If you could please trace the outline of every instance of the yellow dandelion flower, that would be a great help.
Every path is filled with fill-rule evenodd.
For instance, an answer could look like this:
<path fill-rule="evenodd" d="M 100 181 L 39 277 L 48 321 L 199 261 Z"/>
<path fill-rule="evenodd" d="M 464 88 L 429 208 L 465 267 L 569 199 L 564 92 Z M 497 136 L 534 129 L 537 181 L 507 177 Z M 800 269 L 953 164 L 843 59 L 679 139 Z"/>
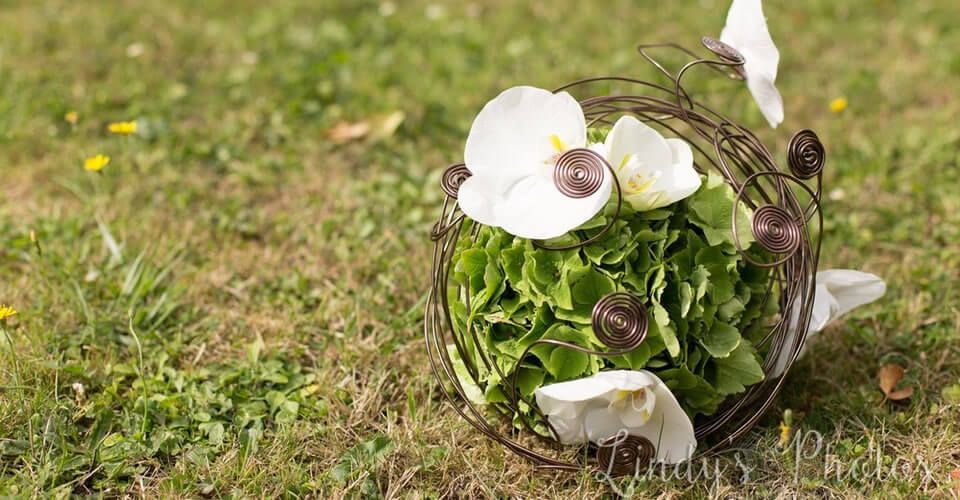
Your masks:
<path fill-rule="evenodd" d="M 779 442 L 778 443 L 781 448 L 785 447 L 788 443 L 791 435 L 791 426 L 787 423 L 781 422 L 779 426 L 780 432 Z"/>
<path fill-rule="evenodd" d="M 64 116 L 64 120 L 72 125 L 76 125 L 79 119 L 78 111 L 68 111 Z"/>
<path fill-rule="evenodd" d="M 17 311 L 11 307 L 0 303 L 0 321 L 4 321 L 4 320 L 17 314 Z"/>
<path fill-rule="evenodd" d="M 95 171 L 97 172 L 103 169 L 110 161 L 110 157 L 102 154 L 97 155 L 92 157 L 87 158 L 84 162 L 84 166 L 85 170 L 90 171 Z"/>
<path fill-rule="evenodd" d="M 137 129 L 137 121 L 127 121 L 125 122 L 119 122 L 109 123 L 108 128 L 109 132 L 115 134 L 128 135 L 136 133 Z"/>
<path fill-rule="evenodd" d="M 831 112 L 835 113 L 839 113 L 844 111 L 848 106 L 848 100 L 844 97 L 839 97 L 832 100 L 829 105 Z"/>

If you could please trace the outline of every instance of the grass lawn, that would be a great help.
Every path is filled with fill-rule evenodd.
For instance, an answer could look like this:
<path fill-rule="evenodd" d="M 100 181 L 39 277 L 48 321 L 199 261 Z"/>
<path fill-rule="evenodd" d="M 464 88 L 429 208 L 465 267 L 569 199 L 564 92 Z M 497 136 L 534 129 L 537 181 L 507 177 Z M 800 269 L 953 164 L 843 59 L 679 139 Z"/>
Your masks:
<path fill-rule="evenodd" d="M 458 496 L 589 497 L 621 491 L 642 496 L 852 496 L 878 494 L 939 497 L 960 495 L 960 54 L 960 4 L 954 0 L 877 0 L 770 2 L 765 9 L 782 56 L 778 83 L 786 101 L 786 122 L 770 131 L 746 90 L 735 83 L 703 79 L 690 88 L 755 129 L 781 160 L 792 132 L 809 127 L 826 143 L 824 267 L 849 267 L 880 274 L 889 284 L 888 296 L 827 330 L 793 371 L 778 404 L 743 441 L 751 474 L 740 474 L 731 455 L 717 462 L 729 472 L 710 479 L 642 480 L 612 488 L 587 474 L 538 472 L 461 421 L 441 397 L 428 366 L 422 335 L 422 312 L 430 265 L 429 231 L 442 199 L 438 179 L 445 165 L 459 160 L 471 120 L 485 101 L 516 83 L 550 88 L 579 77 L 609 74 L 653 77 L 634 49 L 639 42 L 675 41 L 696 49 L 701 35 L 720 33 L 728 1 L 656 2 L 643 0 L 446 2 L 353 0 L 160 2 L 40 0 L 2 3 L 0 51 L 0 302 L 17 309 L 0 334 L 0 495 L 88 494 L 146 496 Z M 878 389 L 877 371 L 889 362 L 907 369 L 900 386 L 915 388 L 909 401 L 891 404 Z M 779 446 L 784 411 L 791 410 L 793 437 L 822 437 L 825 448 Z M 102 153 L 111 159 L 100 172 L 85 171 L 84 160 Z M 109 122 L 137 121 L 134 135 L 110 133 Z M 831 112 L 830 101 L 842 96 L 850 103 L 842 113 Z M 341 136 L 364 132 L 367 137 L 337 145 Z"/>

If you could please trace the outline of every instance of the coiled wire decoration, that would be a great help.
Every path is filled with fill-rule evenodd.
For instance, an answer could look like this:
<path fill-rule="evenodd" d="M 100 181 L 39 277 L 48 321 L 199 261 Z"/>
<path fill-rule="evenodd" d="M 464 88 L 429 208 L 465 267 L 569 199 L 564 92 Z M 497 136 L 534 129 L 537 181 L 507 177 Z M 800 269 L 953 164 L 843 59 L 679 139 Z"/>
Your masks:
<path fill-rule="evenodd" d="M 634 474 L 641 471 L 647 467 L 655 457 L 656 449 L 652 442 L 642 436 L 626 435 L 616 435 L 602 442 L 598 447 L 597 453 L 598 469 L 614 477 Z"/>
<path fill-rule="evenodd" d="M 748 228 L 738 228 L 737 207 L 730 211 L 737 250 L 745 260 L 771 270 L 767 300 L 776 301 L 780 313 L 754 346 L 766 355 L 762 363 L 766 379 L 727 401 L 715 414 L 695 420 L 695 436 L 703 444 L 697 455 L 712 454 L 745 435 L 773 403 L 785 380 L 784 376 L 802 348 L 812 311 L 822 223 L 820 198 L 825 149 L 814 131 L 802 130 L 793 137 L 786 152 L 788 171 L 779 168 L 775 157 L 751 131 L 693 98 L 682 84 L 685 74 L 702 67 L 735 79 L 742 78 L 743 55 L 722 42 L 704 36 L 702 43 L 713 56 L 705 57 L 675 44 L 640 45 L 640 54 L 663 77 L 661 82 L 614 76 L 581 79 L 556 89 L 578 93 L 588 126 L 612 125 L 619 116 L 630 115 L 692 145 L 695 168 L 702 174 L 719 173 L 736 194 L 734 204 L 743 204 L 752 215 Z M 470 173 L 463 164 L 455 164 L 444 175 L 441 182 L 445 197 L 441 215 L 430 233 L 434 244 L 432 280 L 425 311 L 425 337 L 429 360 L 445 397 L 462 417 L 481 432 L 543 469 L 577 470 L 587 468 L 622 475 L 644 468 L 656 455 L 655 445 L 637 436 L 623 436 L 618 446 L 587 446 L 589 453 L 559 446 L 556 440 L 544 442 L 534 429 L 546 427 L 555 438 L 556 433 L 534 403 L 521 396 L 517 379 L 524 361 L 536 346 L 548 344 L 602 357 L 624 355 L 641 345 L 646 335 L 648 314 L 640 298 L 617 293 L 603 297 L 593 308 L 594 333 L 608 350 L 597 351 L 557 339 L 539 339 L 526 349 L 511 369 L 501 367 L 479 349 L 477 359 L 462 354 L 481 343 L 471 326 L 453 324 L 448 300 L 457 296 L 469 306 L 468 292 L 450 280 L 452 258 L 464 227 L 464 216 L 456 204 L 457 187 Z M 554 181 L 560 191 L 571 197 L 587 197 L 601 187 L 605 173 L 612 175 L 617 214 L 594 236 L 572 232 L 576 242 L 556 247 L 534 241 L 538 247 L 555 250 L 574 249 L 598 240 L 620 212 L 621 188 L 609 164 L 588 150 L 573 150 L 559 157 Z M 471 382 L 478 383 L 479 363 L 506 383 L 507 401 L 480 406 L 470 401 L 455 370 L 452 352 L 456 353 Z M 655 50 L 671 50 L 692 58 L 673 73 L 650 54 Z M 740 240 L 740 230 L 749 230 L 760 247 L 769 251 L 765 261 L 748 254 Z M 509 424 L 523 404 L 534 409 L 534 422 L 520 418 L 524 430 L 517 430 Z M 627 93 L 593 95 L 590 88 L 630 87 Z M 777 370 L 778 360 L 786 359 L 786 370 Z M 476 238 L 475 224 L 466 236 Z"/>
<path fill-rule="evenodd" d="M 802 237 L 799 227 L 791 217 L 789 213 L 775 205 L 765 205 L 760 207 L 753 213 L 752 232 L 761 246 L 775 254 L 791 254 L 800 246 Z"/>
<path fill-rule="evenodd" d="M 641 300 L 633 295 L 621 292 L 614 292 L 603 297 L 596 303 L 592 312 L 592 327 L 597 338 L 605 345 L 614 349 L 632 350 L 641 344 L 646 337 L 648 325 L 647 311 Z"/>
<path fill-rule="evenodd" d="M 820 174 L 825 164 L 825 151 L 823 145 L 816 134 L 811 130 L 803 130 L 794 135 L 788 147 L 788 164 L 794 175 L 801 179 L 810 179 Z"/>
<path fill-rule="evenodd" d="M 570 198 L 586 198 L 596 193 L 602 185 L 606 172 L 606 160 L 596 153 L 588 149 L 582 148 L 575 148 L 561 154 L 557 160 L 553 174 L 554 183 L 559 191 Z"/>
<path fill-rule="evenodd" d="M 445 170 L 441 178 L 441 188 L 446 195 L 455 199 L 457 198 L 460 185 L 468 178 L 472 175 L 465 164 L 461 164 L 452 165 Z"/>

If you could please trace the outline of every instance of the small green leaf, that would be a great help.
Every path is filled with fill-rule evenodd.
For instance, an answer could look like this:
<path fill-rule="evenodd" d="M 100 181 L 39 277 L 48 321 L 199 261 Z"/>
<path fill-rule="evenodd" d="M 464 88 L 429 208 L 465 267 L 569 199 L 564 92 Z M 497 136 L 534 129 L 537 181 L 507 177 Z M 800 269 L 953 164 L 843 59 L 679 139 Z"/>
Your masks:
<path fill-rule="evenodd" d="M 454 370 L 468 400 L 476 404 L 486 404 L 487 402 L 484 397 L 483 392 L 470 376 L 468 371 L 455 345 L 449 343 L 446 348 L 453 364 Z"/>
<path fill-rule="evenodd" d="M 261 353 L 265 346 L 263 339 L 258 336 L 252 343 L 247 345 L 247 359 L 249 363 L 254 364 L 258 362 L 260 357 Z"/>
<path fill-rule="evenodd" d="M 588 272 L 578 281 L 574 285 L 572 291 L 572 297 L 574 302 L 581 304 L 594 305 L 604 296 L 615 291 L 615 284 L 613 280 L 598 271 L 593 270 Z"/>
<path fill-rule="evenodd" d="M 521 394 L 528 396 L 532 395 L 536 389 L 542 385 L 545 375 L 544 369 L 537 367 L 522 367 L 518 376 L 517 385 L 519 386 Z"/>
<path fill-rule="evenodd" d="M 487 264 L 487 254 L 485 250 L 479 249 L 468 249 L 461 253 L 457 268 L 458 271 L 462 272 L 472 279 L 482 276 Z"/>
<path fill-rule="evenodd" d="M 110 430 L 112 426 L 114 415 L 112 408 L 103 408 L 98 412 L 96 420 L 92 430 L 91 431 L 87 446 L 89 450 L 94 450 L 98 448 L 106 435 Z"/>
<path fill-rule="evenodd" d="M 733 244 L 735 240 L 733 234 L 733 213 L 735 196 L 731 187 L 715 174 L 711 174 L 698 192 L 689 203 L 691 211 L 691 222 L 701 227 L 710 245 Z M 737 233 L 741 247 L 745 249 L 754 240 L 750 225 L 750 214 L 745 204 L 741 202 L 738 206 L 737 217 Z"/>
<path fill-rule="evenodd" d="M 561 346 L 546 344 L 541 344 L 532 348 L 531 352 L 538 357 L 548 373 L 557 380 L 565 380 L 575 378 L 584 373 L 589 366 L 589 360 L 587 355 L 578 351 Z M 544 334 L 543 338 L 558 340 L 584 347 L 593 347 L 586 334 L 562 324 L 555 324 Z"/>
<path fill-rule="evenodd" d="M 224 440 L 225 430 L 224 425 L 220 422 L 212 422 L 199 425 L 199 429 L 206 434 L 208 442 L 213 446 L 220 446 Z"/>
<path fill-rule="evenodd" d="M 675 331 L 670 325 L 670 321 L 669 314 L 663 306 L 656 302 L 652 303 L 653 313 L 653 322 L 648 324 L 649 331 L 649 335 L 659 337 L 665 346 L 671 357 L 676 359 L 680 355 L 681 347 Z"/>
<path fill-rule="evenodd" d="M 515 244 L 500 253 L 500 261 L 508 280 L 514 285 L 522 281 L 522 268 L 524 260 L 524 247 L 519 244 Z"/>
<path fill-rule="evenodd" d="M 285 400 L 280 406 L 279 410 L 276 414 L 274 418 L 277 423 L 289 423 L 295 421 L 299 414 L 299 410 L 300 406 L 298 402 L 290 400 Z"/>
<path fill-rule="evenodd" d="M 943 398 L 947 403 L 956 405 L 960 405 L 960 384 L 955 384 L 948 386 L 944 387 L 941 392 Z"/>
<path fill-rule="evenodd" d="M 568 380 L 577 378 L 586 371 L 589 363 L 588 355 L 578 351 L 557 345 L 552 351 L 547 366 L 548 371 L 559 381 Z"/>
<path fill-rule="evenodd" d="M 719 306 L 718 311 L 718 317 L 724 321 L 730 321 L 731 319 L 745 311 L 746 307 L 742 301 L 735 297 Z"/>
<path fill-rule="evenodd" d="M 728 357 L 715 360 L 716 368 L 716 388 L 719 393 L 727 395 L 743 392 L 747 386 L 760 382 L 764 379 L 764 373 L 753 348 L 749 343 L 742 342 Z"/>
<path fill-rule="evenodd" d="M 26 440 L 19 440 L 5 439 L 0 441 L 0 456 L 12 457 L 16 457 L 27 454 L 30 449 L 30 442 Z"/>
<path fill-rule="evenodd" d="M 681 317 L 685 318 L 689 312 L 692 303 L 694 298 L 692 285 L 686 282 L 682 282 L 679 286 L 679 295 L 680 301 Z"/>
<path fill-rule="evenodd" d="M 724 358 L 730 355 L 741 343 L 742 337 L 737 329 L 725 323 L 720 322 L 716 322 L 701 341 L 701 343 L 711 356 L 718 358 Z"/>

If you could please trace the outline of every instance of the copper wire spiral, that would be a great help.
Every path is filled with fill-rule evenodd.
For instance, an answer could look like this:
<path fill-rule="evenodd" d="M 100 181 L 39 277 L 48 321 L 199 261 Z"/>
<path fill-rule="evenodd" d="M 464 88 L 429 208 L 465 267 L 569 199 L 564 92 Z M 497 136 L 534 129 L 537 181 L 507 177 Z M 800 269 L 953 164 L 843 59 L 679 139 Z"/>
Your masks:
<path fill-rule="evenodd" d="M 719 40 L 705 36 L 701 40 L 702 44 L 708 49 L 726 61 L 742 65 L 745 60 L 741 53 L 729 45 Z"/>
<path fill-rule="evenodd" d="M 825 164 L 825 148 L 814 131 L 806 129 L 795 134 L 788 145 L 788 163 L 791 170 L 796 176 L 802 179 L 810 179 L 820 174 Z"/>
<path fill-rule="evenodd" d="M 614 477 L 620 476 L 631 475 L 648 467 L 656 455 L 656 449 L 652 442 L 642 436 L 628 435 L 617 435 L 602 441 L 597 450 L 598 468 Z"/>
<path fill-rule="evenodd" d="M 607 295 L 600 299 L 595 305 L 592 312 L 592 326 L 595 334 L 600 342 L 613 349 L 622 350 L 632 350 L 641 344 L 647 335 L 648 323 L 647 311 L 642 301 L 631 293 L 615 292 Z"/>
<path fill-rule="evenodd" d="M 463 163 L 451 165 L 447 168 L 442 175 L 441 182 L 441 187 L 445 194 L 452 198 L 457 198 L 459 188 L 463 181 L 470 177 L 472 174 Z"/>
<path fill-rule="evenodd" d="M 792 254 L 800 245 L 803 239 L 800 228 L 792 217 L 783 209 L 774 205 L 765 205 L 760 207 L 754 212 L 752 226 L 753 233 L 758 243 L 764 248 L 776 254 Z"/>
<path fill-rule="evenodd" d="M 557 160 L 553 175 L 554 182 L 558 190 L 565 195 L 572 198 L 586 198 L 597 192 L 603 184 L 606 170 L 606 161 L 598 154 L 588 149 L 582 148 L 575 148 L 562 153 Z"/>

